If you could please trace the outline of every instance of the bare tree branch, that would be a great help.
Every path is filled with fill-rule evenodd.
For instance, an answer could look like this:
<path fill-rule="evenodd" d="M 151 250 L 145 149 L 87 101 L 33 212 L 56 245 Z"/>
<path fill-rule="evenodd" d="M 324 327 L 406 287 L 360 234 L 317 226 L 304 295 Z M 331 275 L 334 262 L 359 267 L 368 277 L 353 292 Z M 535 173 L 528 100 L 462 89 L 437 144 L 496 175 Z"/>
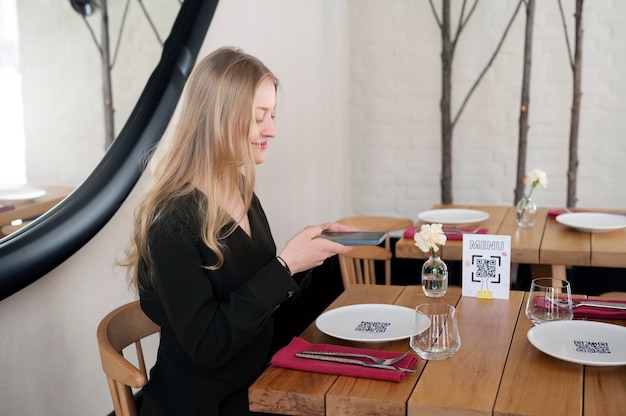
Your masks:
<path fill-rule="evenodd" d="M 519 124 L 517 172 L 516 177 L 516 187 L 514 191 L 514 204 L 523 198 L 524 194 L 524 180 L 526 168 L 527 150 L 529 125 L 528 125 L 530 101 L 530 85 L 532 58 L 532 46 L 533 42 L 532 37 L 534 21 L 535 0 L 523 0 L 526 5 L 526 18 L 524 56 L 521 97 Z"/>
<path fill-rule="evenodd" d="M 454 127 L 466 105 L 470 97 L 495 59 L 498 53 L 519 10 L 523 0 L 520 0 L 509 22 L 497 47 L 489 61 L 465 97 L 462 104 L 452 122 L 452 126 Z"/>
<path fill-rule="evenodd" d="M 460 35 L 460 34 L 466 25 L 469 19 L 475 10 L 479 0 L 475 0 L 474 4 L 473 5 L 465 19 L 462 20 L 464 12 L 465 11 L 462 11 L 460 16 L 458 29 L 454 40 L 452 43 L 452 52 L 453 54 L 456 47 L 457 41 Z M 464 9 L 465 4 L 465 0 L 463 6 Z"/>
<path fill-rule="evenodd" d="M 85 16 L 82 16 L 82 18 L 87 27 L 90 34 L 100 54 L 102 54 L 102 48 L 98 41 L 96 36 L 93 30 Z"/>
<path fill-rule="evenodd" d="M 114 67 L 119 49 L 122 37 L 128 10 L 129 6 L 130 0 L 127 0 L 122 18 L 119 31 L 116 45 L 112 61 L 110 65 L 111 70 Z"/>
<path fill-rule="evenodd" d="M 463 0 L 463 1 L 459 15 L 459 18 L 457 26 L 456 32 L 453 43 L 455 43 L 458 38 L 460 33 L 462 29 L 463 21 L 463 17 L 465 12 L 466 0 Z"/>
<path fill-rule="evenodd" d="M 568 56 L 568 57 L 572 71 L 574 70 L 574 60 L 569 40 L 569 35 L 568 35 L 566 22 L 562 6 L 562 4 L 561 0 L 558 0 L 558 3 L 561 16 L 564 29 L 565 38 L 567 46 Z"/>
<path fill-rule="evenodd" d="M 437 24 L 438 25 L 441 30 L 442 28 L 442 23 L 437 14 L 433 3 L 432 0 L 429 0 L 429 3 L 435 19 Z"/>
<path fill-rule="evenodd" d="M 157 31 L 156 27 L 153 22 L 142 0 L 138 0 L 139 4 L 140 4 L 144 14 L 150 25 L 157 39 L 161 46 L 163 45 L 163 42 Z"/>
<path fill-rule="evenodd" d="M 573 73 L 573 100 L 571 108 L 570 140 L 569 145 L 569 159 L 567 177 L 568 179 L 566 207 L 575 207 L 577 202 L 577 170 L 579 162 L 578 157 L 578 147 L 580 118 L 581 100 L 582 94 L 581 90 L 582 80 L 582 59 L 583 47 L 582 49 L 583 35 L 582 23 L 583 15 L 583 0 L 576 0 L 575 25 L 575 49 Z"/>

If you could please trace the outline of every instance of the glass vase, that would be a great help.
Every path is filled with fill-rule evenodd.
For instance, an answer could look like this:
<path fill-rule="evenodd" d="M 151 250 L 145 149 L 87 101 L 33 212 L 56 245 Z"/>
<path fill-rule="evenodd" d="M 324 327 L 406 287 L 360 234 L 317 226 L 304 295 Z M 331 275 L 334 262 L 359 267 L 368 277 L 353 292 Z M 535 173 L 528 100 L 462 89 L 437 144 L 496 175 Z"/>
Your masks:
<path fill-rule="evenodd" d="M 536 218 L 537 206 L 533 200 L 524 196 L 517 204 L 516 207 L 517 219 L 517 223 L 519 227 L 530 227 L 534 226 Z"/>
<path fill-rule="evenodd" d="M 431 257 L 426 260 L 422 266 L 421 275 L 422 288 L 426 296 L 431 297 L 443 297 L 447 291 L 448 285 L 448 271 L 446 263 L 438 257 Z"/>

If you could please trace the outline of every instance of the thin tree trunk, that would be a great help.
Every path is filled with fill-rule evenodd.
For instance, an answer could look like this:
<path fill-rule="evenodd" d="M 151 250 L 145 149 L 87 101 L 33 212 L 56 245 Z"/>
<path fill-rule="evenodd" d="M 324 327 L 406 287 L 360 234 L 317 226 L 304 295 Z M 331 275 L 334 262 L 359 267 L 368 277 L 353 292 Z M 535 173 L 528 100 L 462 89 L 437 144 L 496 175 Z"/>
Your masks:
<path fill-rule="evenodd" d="M 112 91 L 109 41 L 107 0 L 100 0 L 102 17 L 101 38 L 101 55 L 102 73 L 103 93 L 104 115 L 105 137 L 105 150 L 109 148 L 114 139 L 114 123 Z"/>
<path fill-rule="evenodd" d="M 525 189 L 524 180 L 526 169 L 527 144 L 528 132 L 528 121 L 530 94 L 530 81 L 532 57 L 532 41 L 534 18 L 535 0 L 529 0 L 526 9 L 526 22 L 524 60 L 519 123 L 519 133 L 517 171 L 516 188 L 514 192 L 514 199 L 513 204 L 522 199 Z"/>
<path fill-rule="evenodd" d="M 453 200 L 452 193 L 452 131 L 453 129 L 451 121 L 451 89 L 453 46 L 450 39 L 450 0 L 442 0 L 442 53 L 441 57 L 442 61 L 442 96 L 440 104 L 441 110 L 442 157 L 441 161 L 442 165 L 442 171 L 440 179 L 441 185 L 441 202 L 444 204 L 451 204 Z"/>
<path fill-rule="evenodd" d="M 577 184 L 578 152 L 578 139 L 580 115 L 582 71 L 582 40 L 583 36 L 582 23 L 582 16 L 583 0 L 576 0 L 576 5 L 575 20 L 576 24 L 575 33 L 575 50 L 573 70 L 573 98 L 571 110 L 570 140 L 569 147 L 569 161 L 567 177 L 568 179 L 567 202 L 567 207 L 575 207 L 577 202 L 576 192 Z"/>

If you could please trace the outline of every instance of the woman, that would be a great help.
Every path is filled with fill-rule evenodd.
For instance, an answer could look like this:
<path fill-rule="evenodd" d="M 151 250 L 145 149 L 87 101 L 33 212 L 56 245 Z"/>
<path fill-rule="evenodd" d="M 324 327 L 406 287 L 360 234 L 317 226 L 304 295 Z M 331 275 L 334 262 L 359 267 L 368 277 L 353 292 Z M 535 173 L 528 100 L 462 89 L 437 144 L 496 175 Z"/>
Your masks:
<path fill-rule="evenodd" d="M 157 360 L 143 394 L 142 415 L 248 415 L 247 389 L 266 365 L 274 335 L 272 313 L 301 289 L 298 283 L 301 273 L 322 264 L 326 258 L 352 249 L 318 237 L 323 230 L 346 230 L 343 226 L 334 223 L 307 227 L 290 239 L 278 257 L 265 214 L 254 192 L 255 165 L 264 162 L 268 141 L 276 136 L 274 121 L 278 80 L 259 60 L 236 49 L 222 47 L 199 62 L 188 80 L 175 120 L 159 143 L 149 163 L 151 182 L 136 212 L 134 238 L 127 252 L 130 282 L 139 292 L 142 310 L 162 328 Z"/>

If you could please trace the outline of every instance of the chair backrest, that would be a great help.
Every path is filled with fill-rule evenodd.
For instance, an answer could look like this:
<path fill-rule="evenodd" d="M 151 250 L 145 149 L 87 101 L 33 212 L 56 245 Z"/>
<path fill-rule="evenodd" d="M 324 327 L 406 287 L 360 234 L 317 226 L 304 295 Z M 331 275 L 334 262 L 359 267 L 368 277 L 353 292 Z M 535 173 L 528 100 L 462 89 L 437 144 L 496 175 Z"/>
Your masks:
<path fill-rule="evenodd" d="M 131 388 L 141 388 L 147 383 L 148 377 L 141 342 L 143 338 L 160 331 L 160 328 L 143 313 L 138 300 L 119 307 L 107 314 L 100 323 L 97 330 L 97 339 L 103 370 L 106 375 L 114 406 L 116 416 L 137 416 L 137 410 Z M 125 358 L 122 351 L 131 344 L 135 345 L 138 367 Z"/>
<path fill-rule="evenodd" d="M 402 230 L 414 225 L 414 220 L 407 218 L 380 216 L 354 216 L 340 219 L 336 222 L 365 231 L 383 231 L 388 233 L 384 243 L 385 249 L 391 251 L 390 238 L 389 233 L 393 231 Z M 385 284 L 391 284 L 391 259 L 385 261 Z"/>
<path fill-rule="evenodd" d="M 389 261 L 392 257 L 392 252 L 380 246 L 359 246 L 348 252 L 338 255 L 344 290 L 353 284 L 376 284 L 375 261 Z"/>

